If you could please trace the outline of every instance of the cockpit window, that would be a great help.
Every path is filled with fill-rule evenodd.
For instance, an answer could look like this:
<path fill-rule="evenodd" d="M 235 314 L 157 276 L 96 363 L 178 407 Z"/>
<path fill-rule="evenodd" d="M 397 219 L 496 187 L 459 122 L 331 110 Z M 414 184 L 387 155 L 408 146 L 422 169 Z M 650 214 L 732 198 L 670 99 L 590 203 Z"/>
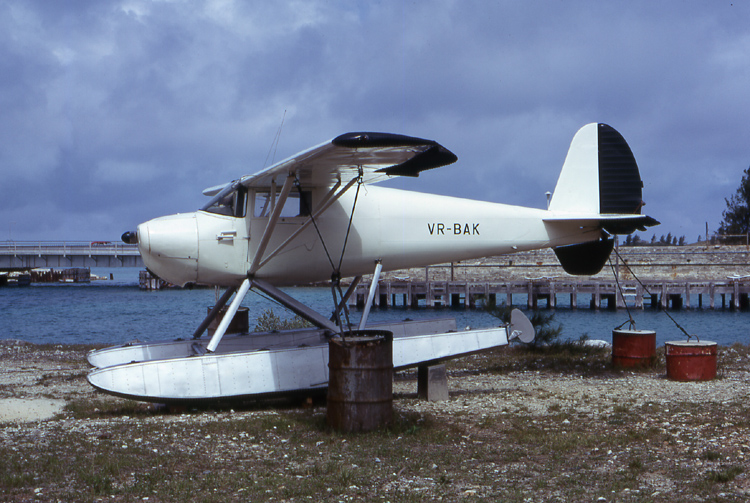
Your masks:
<path fill-rule="evenodd" d="M 280 214 L 281 217 L 288 217 L 307 216 L 311 214 L 312 202 L 312 193 L 308 191 L 297 192 L 293 191 L 288 196 Z M 255 202 L 253 215 L 256 217 L 268 217 L 272 213 L 276 198 L 268 191 L 257 191 L 255 194 Z"/>
<path fill-rule="evenodd" d="M 239 185 L 236 187 L 229 187 L 225 189 L 210 201 L 207 205 L 202 208 L 203 211 L 224 215 L 238 217 L 244 217 L 246 214 L 248 192 L 246 187 Z"/>

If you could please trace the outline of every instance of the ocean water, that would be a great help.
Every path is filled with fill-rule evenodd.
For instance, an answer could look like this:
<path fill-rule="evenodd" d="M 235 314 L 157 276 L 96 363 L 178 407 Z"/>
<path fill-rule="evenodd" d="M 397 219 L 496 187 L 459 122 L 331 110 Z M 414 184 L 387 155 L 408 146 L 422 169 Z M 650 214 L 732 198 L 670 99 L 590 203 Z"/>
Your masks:
<path fill-rule="evenodd" d="M 93 281 L 88 284 L 37 284 L 23 288 L 0 287 L 0 339 L 18 339 L 36 343 L 87 343 L 116 345 L 135 340 L 152 341 L 190 337 L 216 299 L 215 289 L 143 291 L 138 288 L 138 268 L 120 268 L 116 269 L 92 269 L 93 274 L 106 277 L 113 275 L 113 280 Z M 688 333 L 696 335 L 702 340 L 716 341 L 721 345 L 730 345 L 735 342 L 750 343 L 750 311 L 682 309 L 668 311 Z M 553 324 L 562 324 L 562 339 L 577 339 L 585 333 L 591 339 L 600 339 L 611 343 L 613 329 L 629 320 L 626 310 L 590 310 L 587 306 L 588 299 L 579 299 L 580 307 L 576 310 L 565 304 L 567 296 L 561 295 L 558 299 L 558 308 L 549 312 L 554 313 Z M 480 309 L 438 309 L 393 307 L 386 309 L 372 309 L 370 322 L 392 320 L 455 317 L 459 327 L 485 328 L 498 325 L 500 321 Z M 661 310 L 631 310 L 637 329 L 656 330 L 658 346 L 669 340 L 686 340 L 682 331 Z M 332 296 L 329 288 L 297 287 L 283 289 L 302 302 L 325 314 L 332 312 Z M 251 292 L 242 304 L 250 309 L 250 326 L 261 312 L 267 309 L 282 317 L 292 317 L 285 309 L 271 301 Z M 514 295 L 513 302 L 525 311 L 526 299 L 523 295 Z M 362 313 L 355 309 L 351 313 L 351 321 L 357 322 Z"/>

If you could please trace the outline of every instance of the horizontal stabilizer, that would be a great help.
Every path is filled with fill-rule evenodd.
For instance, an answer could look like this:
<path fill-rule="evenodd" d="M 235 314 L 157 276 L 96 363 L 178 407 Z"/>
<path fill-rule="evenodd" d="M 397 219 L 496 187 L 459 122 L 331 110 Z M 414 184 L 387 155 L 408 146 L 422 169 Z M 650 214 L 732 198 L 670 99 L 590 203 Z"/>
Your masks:
<path fill-rule="evenodd" d="M 577 215 L 565 214 L 563 215 L 554 215 L 544 218 L 545 223 L 574 223 L 581 227 L 598 227 L 611 234 L 627 235 L 637 231 L 644 231 L 649 227 L 661 224 L 660 222 L 649 216 L 636 214 L 612 215 Z"/>
<path fill-rule="evenodd" d="M 659 225 L 661 223 L 650 216 L 642 215 L 630 217 L 624 217 L 620 216 L 616 217 L 605 217 L 600 220 L 602 229 L 603 229 L 611 234 L 618 234 L 625 235 L 630 234 L 636 231 L 646 231 L 648 227 Z"/>

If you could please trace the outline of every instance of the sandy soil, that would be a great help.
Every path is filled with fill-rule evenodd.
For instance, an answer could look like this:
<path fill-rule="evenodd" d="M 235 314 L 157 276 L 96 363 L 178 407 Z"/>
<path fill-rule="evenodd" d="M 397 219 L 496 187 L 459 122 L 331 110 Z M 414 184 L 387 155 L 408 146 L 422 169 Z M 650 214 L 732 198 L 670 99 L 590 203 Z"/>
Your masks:
<path fill-rule="evenodd" d="M 108 418 L 94 413 L 80 419 L 64 405 L 89 399 L 123 401 L 97 393 L 84 378 L 89 369 L 84 348 L 32 345 L 15 341 L 0 341 L 0 444 L 21 468 L 8 474 L 8 490 L 18 497 L 9 501 L 65 501 L 79 490 L 90 490 L 90 473 L 71 478 L 42 474 L 27 482 L 24 469 L 34 471 L 36 457 L 63 457 L 68 464 L 85 463 L 78 453 L 120 447 L 125 453 L 135 444 L 146 443 L 160 463 L 173 461 L 181 466 L 195 447 L 211 453 L 211 459 L 199 458 L 217 471 L 235 465 L 233 456 L 264 454 L 240 471 L 261 473 L 262 496 L 280 491 L 273 477 L 277 472 L 343 455 L 343 466 L 363 466 L 364 460 L 376 457 L 384 472 L 373 471 L 366 488 L 340 481 L 340 469 L 322 467 L 316 476 L 332 486 L 338 501 L 414 495 L 415 501 L 441 498 L 454 502 L 470 497 L 518 501 L 626 501 L 631 502 L 712 501 L 750 501 L 750 440 L 747 403 L 750 398 L 750 352 L 747 347 L 721 349 L 719 378 L 713 381 L 684 383 L 667 380 L 662 369 L 640 372 L 612 371 L 602 355 L 593 360 L 577 356 L 562 371 L 550 362 L 538 364 L 534 356 L 476 356 L 449 367 L 449 400 L 430 403 L 417 398 L 414 375 L 400 373 L 394 383 L 394 407 L 401 414 L 430 418 L 434 425 L 424 435 L 435 435 L 451 453 L 457 453 L 461 466 L 442 466 L 449 458 L 435 451 L 436 462 L 404 472 L 404 460 L 398 455 L 387 461 L 381 447 L 368 445 L 377 435 L 350 441 L 357 449 L 339 452 L 349 440 L 305 426 L 294 426 L 296 437 L 278 440 L 289 424 L 264 430 L 263 423 L 281 416 L 271 408 L 140 415 L 130 418 L 127 406 Z M 109 501 L 130 501 L 128 473 L 143 469 L 133 460 L 125 469 L 117 470 L 101 494 Z M 237 449 L 237 441 L 248 432 L 234 430 L 235 423 L 254 428 L 252 445 Z M 175 501 L 170 492 L 154 496 L 150 489 L 135 493 L 140 500 Z M 66 450 L 53 443 L 58 437 L 74 431 L 78 443 Z M 199 484 L 185 474 L 175 474 L 191 492 L 200 491 Z M 224 417 L 227 430 L 200 431 Z M 282 485 L 288 488 L 297 478 L 286 478 Z M 431 442 L 416 442 L 422 448 L 432 448 Z M 289 494 L 304 494 L 304 484 Z M 159 457 L 168 450 L 175 450 L 173 457 Z M 197 494 L 207 498 L 216 488 Z M 324 406 L 316 405 L 319 415 L 324 416 Z M 281 466 L 265 466 L 281 459 Z M 144 428 L 151 432 L 149 438 L 143 438 Z M 580 484 L 590 489 L 581 495 Z M 391 438 L 389 449 L 399 443 Z M 457 435 L 439 436 L 446 431 Z"/>
<path fill-rule="evenodd" d="M 51 419 L 63 413 L 64 407 L 70 400 L 85 395 L 92 395 L 96 392 L 84 379 L 90 367 L 85 360 L 86 351 L 73 349 L 69 346 L 64 349 L 60 346 L 40 346 L 16 340 L 0 340 L 0 423 L 9 422 L 29 422 Z"/>
<path fill-rule="evenodd" d="M 403 404 L 420 412 L 448 414 L 470 411 L 479 414 L 487 410 L 524 411 L 533 415 L 546 415 L 550 407 L 574 408 L 578 411 L 598 414 L 610 412 L 619 405 L 638 406 L 650 403 L 667 404 L 671 402 L 703 404 L 718 403 L 747 403 L 750 399 L 750 357 L 729 348 L 722 353 L 728 365 L 720 365 L 720 379 L 708 382 L 674 382 L 657 372 L 631 372 L 584 377 L 578 373 L 550 373 L 544 370 L 520 370 L 502 374 L 474 372 L 452 371 L 449 378 L 450 401 L 428 402 L 409 398 L 416 392 L 416 383 L 411 379 L 395 379 L 394 394 L 404 400 Z M 22 422 L 46 420 L 62 414 L 66 403 L 72 400 L 95 395 L 103 397 L 87 383 L 85 376 L 91 368 L 86 361 L 86 350 L 68 346 L 39 346 L 20 341 L 2 340 L 0 344 L 0 422 Z"/>

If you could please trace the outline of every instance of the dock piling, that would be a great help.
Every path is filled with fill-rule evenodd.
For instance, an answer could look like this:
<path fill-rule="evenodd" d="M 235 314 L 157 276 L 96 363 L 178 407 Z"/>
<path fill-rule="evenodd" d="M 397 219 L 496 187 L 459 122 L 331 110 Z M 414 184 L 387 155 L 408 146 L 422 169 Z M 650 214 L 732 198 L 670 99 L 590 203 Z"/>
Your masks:
<path fill-rule="evenodd" d="M 590 295 L 589 307 L 596 310 L 604 308 L 603 300 L 607 309 L 622 309 L 626 307 L 645 309 L 647 302 L 650 308 L 677 309 L 694 309 L 694 297 L 698 296 L 698 308 L 717 308 L 717 296 L 721 297 L 721 308 L 742 309 L 750 306 L 750 279 L 743 281 L 736 280 L 703 282 L 667 281 L 644 281 L 642 285 L 634 280 L 620 281 L 621 292 L 614 281 L 592 279 L 564 281 L 548 279 L 532 279 L 534 280 L 495 282 L 445 281 L 380 281 L 374 305 L 384 308 L 399 305 L 417 307 L 441 308 L 448 307 L 463 309 L 476 307 L 477 300 L 483 297 L 485 301 L 497 303 L 504 299 L 508 308 L 514 305 L 514 294 L 526 295 L 526 305 L 530 310 L 544 306 L 550 310 L 559 307 L 557 294 L 568 295 L 571 308 L 577 308 L 579 294 Z M 350 305 L 361 307 L 369 285 L 361 282 L 350 300 Z M 703 298 L 708 294 L 708 302 Z"/>

